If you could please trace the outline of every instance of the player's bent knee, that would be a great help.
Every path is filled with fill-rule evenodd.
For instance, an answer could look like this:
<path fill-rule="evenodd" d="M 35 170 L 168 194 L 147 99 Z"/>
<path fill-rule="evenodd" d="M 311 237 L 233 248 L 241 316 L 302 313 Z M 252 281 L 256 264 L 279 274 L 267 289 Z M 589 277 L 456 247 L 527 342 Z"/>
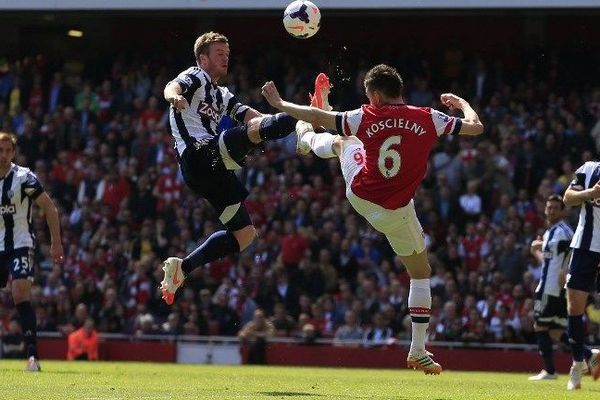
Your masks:
<path fill-rule="evenodd" d="M 243 204 L 238 203 L 233 205 L 228 206 L 224 209 L 219 218 L 222 223 L 226 226 L 229 231 L 235 232 L 252 225 L 252 222 L 249 214 Z"/>
<path fill-rule="evenodd" d="M 232 232 L 238 241 L 240 247 L 240 251 L 242 251 L 248 247 L 254 240 L 257 234 L 256 228 L 252 224 L 239 230 Z"/>
<path fill-rule="evenodd" d="M 249 120 L 246 125 L 247 125 L 248 132 L 254 132 L 258 133 L 260 128 L 260 124 L 261 122 L 265 117 L 266 116 L 261 116 L 259 117 L 255 117 Z"/>

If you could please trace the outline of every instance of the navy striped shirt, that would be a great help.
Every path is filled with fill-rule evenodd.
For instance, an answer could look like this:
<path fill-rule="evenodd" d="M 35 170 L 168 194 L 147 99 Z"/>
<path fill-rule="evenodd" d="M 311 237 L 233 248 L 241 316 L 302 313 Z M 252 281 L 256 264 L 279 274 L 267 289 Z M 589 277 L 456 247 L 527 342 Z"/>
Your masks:
<path fill-rule="evenodd" d="M 32 203 L 44 190 L 41 184 L 35 175 L 29 169 L 17 165 L 13 163 L 9 171 L 4 177 L 0 178 L 0 191 L 1 195 L 0 212 L 2 218 L 0 218 L 0 251 L 10 251 L 17 248 L 27 247 L 32 248 L 34 245 L 34 238 L 32 216 Z"/>
<path fill-rule="evenodd" d="M 217 128 L 220 121 L 226 114 L 238 122 L 242 122 L 249 107 L 240 103 L 237 99 L 226 87 L 220 86 L 213 82 L 207 73 L 199 67 L 191 67 L 181 73 L 173 80 L 182 87 L 182 94 L 191 106 L 179 112 L 174 107 L 170 107 L 170 118 L 171 132 L 175 139 L 175 146 L 180 156 L 187 146 L 193 146 L 197 143 L 204 143 L 217 134 Z"/>
<path fill-rule="evenodd" d="M 540 280 L 535 292 L 559 297 L 562 289 L 560 283 L 560 272 L 563 267 L 566 267 L 567 258 L 569 253 L 569 246 L 573 235 L 573 231 L 563 220 L 548 229 L 543 236 L 542 250 L 543 258 L 542 270 Z"/>
<path fill-rule="evenodd" d="M 589 201 L 584 202 L 581 206 L 578 223 L 571 245 L 572 248 L 592 251 L 600 253 L 600 197 Z M 600 180 L 600 162 L 595 162 L 589 161 L 576 170 L 574 178 L 570 185 L 571 189 L 579 191 L 591 188 Z"/>

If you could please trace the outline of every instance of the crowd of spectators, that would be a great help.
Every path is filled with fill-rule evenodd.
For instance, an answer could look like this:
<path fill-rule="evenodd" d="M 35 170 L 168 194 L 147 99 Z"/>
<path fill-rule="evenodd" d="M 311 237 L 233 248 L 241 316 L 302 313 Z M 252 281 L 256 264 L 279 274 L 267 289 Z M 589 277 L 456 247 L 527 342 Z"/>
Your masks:
<path fill-rule="evenodd" d="M 251 155 L 239 176 L 250 192 L 246 205 L 260 234 L 254 244 L 242 254 L 213 263 L 192 273 L 171 308 L 160 300 L 161 261 L 168 256 L 184 256 L 220 227 L 211 206 L 187 190 L 180 176 L 168 124 L 167 105 L 161 97 L 166 82 L 187 66 L 166 66 L 157 61 L 119 57 L 107 68 L 88 73 L 85 64 L 55 65 L 41 56 L 3 62 L 0 68 L 0 128 L 18 135 L 19 150 L 16 163 L 32 168 L 59 207 L 65 252 L 64 264 L 54 266 L 49 256 L 49 235 L 37 208 L 35 217 L 37 276 L 32 295 L 39 331 L 58 331 L 68 335 L 92 317 L 99 332 L 133 334 L 239 335 L 246 340 L 259 325 L 262 336 L 288 336 L 311 340 L 332 337 L 337 344 L 349 340 L 375 346 L 410 338 L 410 318 L 407 312 L 408 274 L 383 237 L 352 210 L 344 195 L 344 184 L 337 161 L 294 155 L 295 135 Z M 487 129 L 480 138 L 443 138 L 432 154 L 428 173 L 414 200 L 431 255 L 433 303 L 429 341 L 534 343 L 532 295 L 541 271 L 529 254 L 530 242 L 544 231 L 544 202 L 550 193 L 562 193 L 578 165 L 597 156 L 600 146 L 600 89 L 577 87 L 566 89 L 559 84 L 560 59 L 537 68 L 522 65 L 523 75 L 507 76 L 477 57 L 452 48 L 436 66 L 420 61 L 418 68 L 403 70 L 407 102 L 444 110 L 437 100 L 439 93 L 450 90 L 470 99 Z M 316 66 L 329 72 L 335 85 L 332 100 L 335 109 L 355 107 L 362 102 L 362 78 L 371 62 L 365 58 L 351 65 L 321 66 L 318 60 L 295 67 L 289 55 L 278 54 L 282 61 L 274 77 L 264 61 L 233 56 L 227 84 L 242 101 L 263 112 L 270 112 L 259 91 L 264 77 L 277 81 L 285 98 L 306 103 Z M 0 327 L 3 332 L 19 332 L 11 321 L 17 318 L 8 289 L 0 291 Z M 595 296 L 587 326 L 589 342 L 600 343 L 600 297 Z M 571 223 L 577 210 L 569 212 Z"/>

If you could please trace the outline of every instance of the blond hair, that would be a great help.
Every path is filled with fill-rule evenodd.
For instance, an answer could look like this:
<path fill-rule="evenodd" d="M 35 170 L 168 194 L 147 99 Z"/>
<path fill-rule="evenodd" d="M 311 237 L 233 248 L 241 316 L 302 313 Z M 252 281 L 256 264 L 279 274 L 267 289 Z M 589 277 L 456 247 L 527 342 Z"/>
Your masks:
<path fill-rule="evenodd" d="M 0 141 L 9 141 L 12 145 L 14 150 L 16 150 L 17 144 L 17 139 L 16 135 L 6 132 L 0 132 Z"/>
<path fill-rule="evenodd" d="M 211 43 L 215 43 L 217 42 L 224 43 L 228 43 L 227 37 L 222 34 L 211 31 L 203 34 L 196 39 L 194 46 L 194 52 L 196 59 L 199 59 L 200 55 L 203 54 L 205 55 L 208 54 L 209 48 Z"/>

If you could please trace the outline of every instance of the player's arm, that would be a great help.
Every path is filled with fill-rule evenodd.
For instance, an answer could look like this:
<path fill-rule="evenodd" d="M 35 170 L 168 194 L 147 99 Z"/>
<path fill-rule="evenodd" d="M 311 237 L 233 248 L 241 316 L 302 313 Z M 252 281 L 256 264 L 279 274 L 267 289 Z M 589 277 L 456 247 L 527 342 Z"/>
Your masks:
<path fill-rule="evenodd" d="M 440 96 L 441 102 L 452 110 L 456 108 L 462 111 L 464 115 L 464 118 L 460 119 L 461 125 L 458 134 L 463 135 L 478 135 L 483 133 L 484 127 L 475 111 L 466 100 L 451 93 L 445 93 Z"/>
<path fill-rule="evenodd" d="M 541 250 L 543 241 L 542 241 L 541 237 L 538 236 L 535 240 L 533 240 L 530 247 L 530 251 L 531 255 L 535 258 L 537 262 L 541 264 L 543 261 L 543 255 Z"/>
<path fill-rule="evenodd" d="M 567 188 L 563 197 L 563 200 L 566 206 L 572 207 L 580 205 L 587 201 L 591 201 L 599 197 L 600 197 L 600 181 L 591 188 L 587 189 L 583 189 L 583 186 L 572 183 L 570 187 Z"/>
<path fill-rule="evenodd" d="M 263 114 L 256 110 L 252 108 L 250 108 L 246 111 L 243 122 L 246 123 L 250 121 L 252 119 L 257 117 L 261 117 L 264 115 Z"/>
<path fill-rule="evenodd" d="M 566 278 L 568 270 L 568 266 L 570 258 L 570 240 L 560 240 L 557 245 L 557 254 L 565 253 L 561 267 L 558 274 L 559 282 L 559 287 L 563 287 L 566 282 Z"/>
<path fill-rule="evenodd" d="M 315 126 L 321 126 L 327 129 L 336 130 L 336 116 L 339 114 L 335 112 L 325 111 L 314 107 L 298 105 L 297 104 L 285 101 L 281 98 L 275 85 L 271 80 L 262 87 L 262 94 L 272 107 L 288 114 L 294 118 L 308 122 Z"/>
<path fill-rule="evenodd" d="M 173 106 L 179 111 L 189 107 L 188 101 L 182 96 L 183 90 L 181 86 L 178 82 L 174 81 L 170 81 L 166 86 L 164 90 L 164 99 L 168 102 Z"/>
<path fill-rule="evenodd" d="M 61 262 L 63 258 L 63 250 L 61 238 L 59 218 L 56 206 L 46 192 L 39 194 L 35 200 L 36 204 L 43 210 L 50 233 L 51 239 L 51 255 L 55 263 Z"/>

